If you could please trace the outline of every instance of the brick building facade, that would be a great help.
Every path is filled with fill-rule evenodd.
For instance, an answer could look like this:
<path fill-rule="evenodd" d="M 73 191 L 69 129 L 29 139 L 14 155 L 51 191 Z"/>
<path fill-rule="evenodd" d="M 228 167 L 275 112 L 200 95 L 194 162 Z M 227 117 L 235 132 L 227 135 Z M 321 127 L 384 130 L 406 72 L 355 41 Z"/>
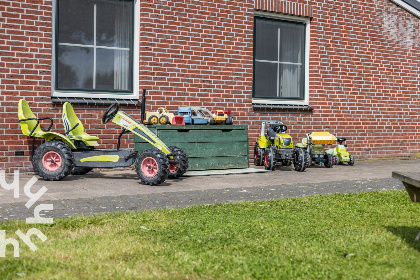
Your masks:
<path fill-rule="evenodd" d="M 99 120 L 107 107 L 99 103 L 116 99 L 123 104 L 122 109 L 140 119 L 140 107 L 129 105 L 139 99 L 139 92 L 144 88 L 148 90 L 146 110 L 164 106 L 174 113 L 178 106 L 198 106 L 210 108 L 228 108 L 232 110 L 235 124 L 249 124 L 250 154 L 262 121 L 281 120 L 288 126 L 288 132 L 297 140 L 314 130 L 326 130 L 338 136 L 347 137 L 351 152 L 358 158 L 410 156 L 420 153 L 420 97 L 419 93 L 420 73 L 420 23 L 416 8 L 402 0 L 297 0 L 293 1 L 271 0 L 177 0 L 173 1 L 143 0 L 108 1 L 115 5 L 127 5 L 132 13 L 132 21 L 123 23 L 127 16 L 118 15 L 114 8 L 102 8 L 104 1 L 84 0 L 66 0 L 67 3 L 85 1 L 94 6 L 95 13 L 80 15 L 79 26 L 94 18 L 94 41 L 84 40 L 73 42 L 79 33 L 61 27 L 65 22 L 63 0 L 4 0 L 0 5 L 0 169 L 13 170 L 31 170 L 30 156 L 31 140 L 20 132 L 17 114 L 17 101 L 24 97 L 38 117 L 52 117 L 54 121 L 53 131 L 64 132 L 61 118 L 62 100 L 74 100 L 74 108 L 90 134 L 100 136 L 101 148 L 115 148 L 118 128 L 115 124 L 102 125 Z M 98 35 L 106 24 L 101 23 L 102 10 L 111 15 L 105 20 L 117 22 L 110 27 L 115 34 L 130 28 L 129 38 L 111 46 Z M 95 72 L 93 86 L 91 79 L 83 79 L 71 55 L 78 48 L 84 50 L 88 60 L 93 59 Z M 114 56 L 113 73 L 100 71 L 108 50 L 113 50 Z M 121 75 L 129 85 L 116 87 L 116 60 L 122 70 Z M 132 147 L 132 136 L 124 136 L 123 147 Z M 270 60 L 270 50 L 278 46 L 277 59 Z M 114 83 L 109 85 L 105 75 L 113 75 Z M 71 41 L 65 41 L 65 35 L 72 31 Z M 15 151 L 25 151 L 25 156 L 15 156 Z M 125 61 L 124 51 L 129 59 Z"/>

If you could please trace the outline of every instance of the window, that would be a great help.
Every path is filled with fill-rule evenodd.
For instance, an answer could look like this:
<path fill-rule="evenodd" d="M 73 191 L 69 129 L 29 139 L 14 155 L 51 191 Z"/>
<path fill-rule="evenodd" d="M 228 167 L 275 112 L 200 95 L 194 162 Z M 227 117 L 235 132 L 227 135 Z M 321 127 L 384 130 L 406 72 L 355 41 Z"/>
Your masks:
<path fill-rule="evenodd" d="M 89 97 L 95 94 L 105 93 L 115 95 L 126 95 L 134 92 L 133 69 L 135 65 L 133 56 L 135 20 L 134 21 L 135 0 L 56 0 L 55 33 L 55 64 L 53 70 L 54 74 L 53 78 L 55 89 L 58 93 L 77 93 L 88 93 Z"/>
<path fill-rule="evenodd" d="M 293 21 L 284 19 L 255 16 L 254 35 L 254 76 L 253 103 L 259 103 L 261 100 L 267 103 L 279 102 L 286 103 L 301 103 L 307 101 L 306 87 L 307 59 L 306 35 L 307 31 L 307 23 L 304 21 Z"/>

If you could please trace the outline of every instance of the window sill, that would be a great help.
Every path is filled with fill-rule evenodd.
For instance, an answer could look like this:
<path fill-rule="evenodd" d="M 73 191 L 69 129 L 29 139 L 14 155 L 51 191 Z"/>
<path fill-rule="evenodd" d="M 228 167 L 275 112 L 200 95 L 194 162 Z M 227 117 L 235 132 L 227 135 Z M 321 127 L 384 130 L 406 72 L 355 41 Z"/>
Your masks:
<path fill-rule="evenodd" d="M 314 109 L 306 103 L 308 102 L 302 101 L 294 101 L 272 100 L 261 100 L 255 99 L 252 101 L 252 105 L 253 109 L 273 109 L 298 110 L 311 111 Z"/>
<path fill-rule="evenodd" d="M 64 104 L 62 103 L 68 102 L 72 104 L 76 104 L 97 105 L 110 105 L 116 103 L 120 104 L 121 105 L 132 106 L 136 106 L 140 105 L 140 101 L 137 99 L 128 99 L 106 98 L 102 98 L 74 97 L 51 97 L 51 102 L 54 104 Z"/>

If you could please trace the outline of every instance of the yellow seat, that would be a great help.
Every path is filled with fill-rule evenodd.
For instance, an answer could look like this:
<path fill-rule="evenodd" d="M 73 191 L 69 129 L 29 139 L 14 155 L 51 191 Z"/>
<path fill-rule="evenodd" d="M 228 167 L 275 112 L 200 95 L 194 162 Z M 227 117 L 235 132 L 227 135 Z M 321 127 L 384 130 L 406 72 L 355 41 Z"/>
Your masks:
<path fill-rule="evenodd" d="M 45 139 L 47 141 L 58 139 L 63 141 L 72 149 L 76 149 L 76 148 L 70 139 L 60 133 L 52 132 L 50 130 L 53 124 L 53 119 L 48 117 L 42 118 L 38 118 L 34 115 L 25 99 L 21 99 L 18 104 L 18 115 L 19 121 L 23 134 L 24 134 L 30 137 L 37 138 L 37 137 Z M 39 122 L 41 120 L 46 120 L 47 118 L 51 123 L 47 130 L 45 131 L 42 130 Z M 32 155 L 34 152 L 34 141 L 32 147 Z"/>
<path fill-rule="evenodd" d="M 96 136 L 90 135 L 85 132 L 83 125 L 76 115 L 71 104 L 66 101 L 63 105 L 63 113 L 62 117 L 66 135 L 73 140 L 78 140 L 84 142 L 88 146 L 97 146 L 100 144 L 96 141 L 100 139 Z"/>

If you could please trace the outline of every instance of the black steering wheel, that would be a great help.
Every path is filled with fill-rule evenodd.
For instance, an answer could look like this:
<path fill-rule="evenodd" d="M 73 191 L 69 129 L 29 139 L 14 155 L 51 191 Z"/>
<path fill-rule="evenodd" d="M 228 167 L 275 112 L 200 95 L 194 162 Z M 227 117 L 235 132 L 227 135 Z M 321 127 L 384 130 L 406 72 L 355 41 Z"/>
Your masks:
<path fill-rule="evenodd" d="M 283 124 L 279 125 L 275 125 L 273 128 L 273 130 L 277 133 L 285 132 L 287 130 L 287 126 Z"/>
<path fill-rule="evenodd" d="M 120 107 L 118 103 L 113 103 L 107 110 L 104 114 L 102 118 L 102 123 L 105 124 L 112 120 L 116 115 L 119 110 Z"/>
<path fill-rule="evenodd" d="M 337 138 L 337 142 L 339 142 L 340 146 L 345 140 L 346 142 L 346 138 L 342 137 L 338 137 L 340 138 Z"/>

